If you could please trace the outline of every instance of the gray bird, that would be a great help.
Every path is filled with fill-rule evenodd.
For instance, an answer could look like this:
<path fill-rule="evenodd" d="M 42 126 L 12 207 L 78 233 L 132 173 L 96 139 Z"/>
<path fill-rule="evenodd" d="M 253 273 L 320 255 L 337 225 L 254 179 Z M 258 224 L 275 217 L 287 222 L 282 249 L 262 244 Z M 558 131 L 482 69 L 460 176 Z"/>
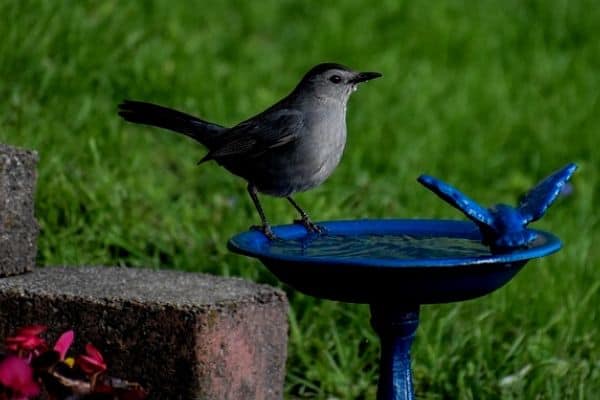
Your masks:
<path fill-rule="evenodd" d="M 260 230 L 270 239 L 275 238 L 258 198 L 258 192 L 277 197 L 285 197 L 300 214 L 300 219 L 295 221 L 306 227 L 309 231 L 320 232 L 320 228 L 311 221 L 307 213 L 292 199 L 291 195 L 318 186 L 328 178 L 340 162 L 346 141 L 346 108 L 349 97 L 356 90 L 359 83 L 383 76 L 376 72 L 356 72 L 342 65 L 333 63 L 324 63 L 316 66 L 306 73 L 300 82 L 290 94 L 261 113 L 230 128 L 206 121 L 184 113 L 150 103 L 126 100 L 119 105 L 119 115 L 127 121 L 159 127 L 187 135 L 207 147 L 208 152 L 198 163 L 214 160 L 232 173 L 245 179 L 248 183 L 247 190 L 261 218 Z"/>

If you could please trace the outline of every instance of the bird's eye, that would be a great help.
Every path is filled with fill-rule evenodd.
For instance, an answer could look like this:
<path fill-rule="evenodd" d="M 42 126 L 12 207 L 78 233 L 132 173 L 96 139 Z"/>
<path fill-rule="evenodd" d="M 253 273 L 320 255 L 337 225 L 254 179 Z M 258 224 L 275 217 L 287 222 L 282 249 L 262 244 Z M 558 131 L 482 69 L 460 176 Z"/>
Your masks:
<path fill-rule="evenodd" d="M 334 75 L 329 78 L 329 79 L 332 83 L 337 84 L 341 82 L 342 80 L 342 78 L 338 75 Z"/>

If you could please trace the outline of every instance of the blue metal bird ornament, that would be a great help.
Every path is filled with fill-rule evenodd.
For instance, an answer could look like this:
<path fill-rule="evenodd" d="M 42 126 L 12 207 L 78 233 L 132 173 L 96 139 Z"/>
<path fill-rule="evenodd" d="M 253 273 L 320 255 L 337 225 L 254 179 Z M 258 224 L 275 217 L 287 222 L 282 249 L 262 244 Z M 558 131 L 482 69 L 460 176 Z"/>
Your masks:
<path fill-rule="evenodd" d="M 418 178 L 419 182 L 454 207 L 461 211 L 479 227 L 483 238 L 483 242 L 495 250 L 504 251 L 521 247 L 525 247 L 535 240 L 537 236 L 535 231 L 527 229 L 528 224 L 541 218 L 556 199 L 578 166 L 573 163 L 569 163 L 540 182 L 524 195 L 516 208 L 505 204 L 498 204 L 489 208 L 483 207 L 452 186 L 432 176 L 422 175 Z"/>

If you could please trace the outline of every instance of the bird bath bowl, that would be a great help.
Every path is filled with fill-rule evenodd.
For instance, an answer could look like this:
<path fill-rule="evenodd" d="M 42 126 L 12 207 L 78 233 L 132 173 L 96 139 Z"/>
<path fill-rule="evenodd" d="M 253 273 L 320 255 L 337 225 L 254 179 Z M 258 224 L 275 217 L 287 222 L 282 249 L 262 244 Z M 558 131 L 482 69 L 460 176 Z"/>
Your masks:
<path fill-rule="evenodd" d="M 303 227 L 296 225 L 276 226 L 273 230 L 278 239 L 271 241 L 260 232 L 248 231 L 237 235 L 229 241 L 228 246 L 234 252 L 259 259 L 279 279 L 299 291 L 317 297 L 346 302 L 371 304 L 371 323 L 381 340 L 380 372 L 377 399 L 382 400 L 414 399 L 410 362 L 410 348 L 418 325 L 420 305 L 467 300 L 488 294 L 504 285 L 518 273 L 528 260 L 545 256 L 560 250 L 560 239 L 549 233 L 538 231 L 535 241 L 524 247 L 503 252 L 492 252 L 489 247 L 483 244 L 480 229 L 472 222 L 448 220 L 407 220 L 370 220 L 336 221 L 321 223 L 327 232 L 321 235 L 307 234 Z"/>

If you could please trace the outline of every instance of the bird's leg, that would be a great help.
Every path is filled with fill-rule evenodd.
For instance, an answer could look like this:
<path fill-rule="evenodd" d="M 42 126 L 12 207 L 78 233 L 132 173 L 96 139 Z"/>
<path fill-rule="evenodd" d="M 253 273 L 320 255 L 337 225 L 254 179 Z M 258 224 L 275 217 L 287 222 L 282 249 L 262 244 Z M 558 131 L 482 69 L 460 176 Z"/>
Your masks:
<path fill-rule="evenodd" d="M 286 198 L 299 213 L 301 218 L 298 220 L 294 220 L 294 223 L 302 224 L 308 231 L 318 233 L 323 233 L 323 228 L 313 223 L 307 213 L 293 200 L 291 196 L 287 196 Z"/>
<path fill-rule="evenodd" d="M 259 201 L 257 192 L 256 188 L 253 184 L 249 183 L 247 187 L 247 190 L 253 202 L 255 207 L 259 214 L 261 220 L 262 226 L 252 226 L 251 229 L 259 230 L 265 234 L 270 240 L 274 240 L 276 237 L 272 231 L 271 227 L 266 218 L 265 214 L 261 205 Z"/>

